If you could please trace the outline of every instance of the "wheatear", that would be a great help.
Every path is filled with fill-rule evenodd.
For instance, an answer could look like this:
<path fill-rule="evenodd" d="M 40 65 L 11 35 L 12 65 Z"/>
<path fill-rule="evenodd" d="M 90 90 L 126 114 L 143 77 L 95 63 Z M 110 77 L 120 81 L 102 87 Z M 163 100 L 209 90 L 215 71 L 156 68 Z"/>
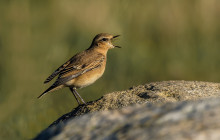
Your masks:
<path fill-rule="evenodd" d="M 44 82 L 44 83 L 48 83 L 49 82 L 55 77 L 59 75 L 58 77 L 52 86 L 51 86 L 38 97 L 39 98 L 43 96 L 45 94 L 65 87 L 69 87 L 69 88 L 73 94 L 77 101 L 80 106 L 80 101 L 78 98 L 78 96 L 85 105 L 85 102 L 81 96 L 77 93 L 76 89 L 82 88 L 87 86 L 93 83 L 102 76 L 105 70 L 106 62 L 106 58 L 107 52 L 109 49 L 117 47 L 120 48 L 119 46 L 115 46 L 112 44 L 112 40 L 117 37 L 120 35 L 118 35 L 114 36 L 110 34 L 105 33 L 101 33 L 97 35 L 96 35 L 92 42 L 91 46 L 87 49 L 86 50 L 75 55 L 70 59 L 51 74 Z"/>

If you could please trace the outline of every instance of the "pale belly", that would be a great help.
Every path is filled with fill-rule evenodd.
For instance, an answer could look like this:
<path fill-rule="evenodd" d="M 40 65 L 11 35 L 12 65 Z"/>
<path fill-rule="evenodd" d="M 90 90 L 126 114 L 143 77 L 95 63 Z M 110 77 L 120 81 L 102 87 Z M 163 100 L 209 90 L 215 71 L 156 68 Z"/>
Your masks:
<path fill-rule="evenodd" d="M 82 88 L 87 86 L 93 83 L 103 75 L 105 69 L 97 68 L 99 69 L 95 69 L 81 75 L 80 76 L 69 81 L 64 85 L 69 86 L 70 86 L 78 88 Z"/>

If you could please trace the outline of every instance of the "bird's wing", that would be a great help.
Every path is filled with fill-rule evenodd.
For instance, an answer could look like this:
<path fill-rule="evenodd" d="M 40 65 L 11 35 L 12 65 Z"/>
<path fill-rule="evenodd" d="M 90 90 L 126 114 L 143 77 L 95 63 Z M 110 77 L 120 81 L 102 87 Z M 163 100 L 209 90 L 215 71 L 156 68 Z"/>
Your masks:
<path fill-rule="evenodd" d="M 62 70 L 60 71 L 59 76 L 55 83 L 53 85 L 56 87 L 60 85 L 64 84 L 69 81 L 87 72 L 97 68 L 101 66 L 102 62 L 106 59 L 105 58 L 103 55 L 99 54 L 95 55 L 97 56 L 93 56 L 93 59 L 88 58 L 83 60 L 80 64 L 74 65 L 74 63 L 71 63 Z"/>
<path fill-rule="evenodd" d="M 93 54 L 95 55 L 85 57 L 77 62 L 73 63 L 71 63 L 62 70 L 59 75 L 59 78 L 62 78 L 75 75 L 74 78 L 78 76 L 95 68 L 101 65 L 101 64 L 105 59 L 104 55 L 100 54 Z"/>
<path fill-rule="evenodd" d="M 60 77 L 54 82 L 52 86 L 51 86 L 39 96 L 37 97 L 40 98 L 47 93 L 50 92 L 55 89 L 55 90 L 61 86 L 68 81 L 79 76 L 80 75 L 87 72 L 91 70 L 99 67 L 101 65 L 97 65 L 97 66 L 82 70 L 83 71 L 78 72 L 73 75 L 71 75 L 64 77 Z"/>
<path fill-rule="evenodd" d="M 100 65 L 98 65 L 96 66 L 91 68 L 85 69 L 81 71 L 71 75 L 69 75 L 65 77 L 59 77 L 55 83 L 52 85 L 56 87 L 66 83 L 67 82 L 85 73 L 96 68 L 100 67 Z"/>
<path fill-rule="evenodd" d="M 44 84 L 49 82 L 55 77 L 66 67 L 77 58 L 76 56 L 80 55 L 78 54 L 74 56 L 62 65 L 53 72 L 44 82 Z"/>

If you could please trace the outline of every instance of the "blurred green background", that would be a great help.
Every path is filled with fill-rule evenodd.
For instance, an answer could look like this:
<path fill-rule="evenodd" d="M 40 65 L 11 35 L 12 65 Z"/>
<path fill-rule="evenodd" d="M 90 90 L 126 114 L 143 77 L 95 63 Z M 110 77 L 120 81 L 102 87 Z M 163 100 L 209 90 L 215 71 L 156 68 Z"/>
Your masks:
<path fill-rule="evenodd" d="M 220 53 L 220 0 L 138 0 L 134 1 L 128 0 L 94 0 L 96 1 L 78 0 L 0 0 L 0 7 L 0 112 L 0 139 L 28 139 L 32 138 L 63 114 L 72 110 L 77 104 L 69 89 L 64 89 L 48 94 L 38 101 L 36 97 L 46 89 L 50 85 L 44 85 L 43 82 L 53 71 L 76 53 L 89 47 L 94 36 L 99 33 L 104 32 L 123 35 L 114 43 L 121 46 L 123 49 L 113 49 L 108 52 L 108 57 L 107 68 L 103 77 L 94 84 L 78 91 L 86 101 L 94 100 L 109 92 L 127 89 L 134 85 L 143 84 L 147 82 L 169 80 L 196 80 L 220 82 Z"/>

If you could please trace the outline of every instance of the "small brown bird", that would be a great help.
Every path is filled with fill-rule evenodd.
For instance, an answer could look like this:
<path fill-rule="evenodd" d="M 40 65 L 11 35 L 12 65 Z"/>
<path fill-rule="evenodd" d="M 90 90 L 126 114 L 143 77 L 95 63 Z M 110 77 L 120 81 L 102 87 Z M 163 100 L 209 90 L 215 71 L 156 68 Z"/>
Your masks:
<path fill-rule="evenodd" d="M 75 55 L 65 63 L 53 72 L 44 82 L 44 83 L 48 83 L 49 82 L 55 77 L 59 75 L 57 79 L 52 86 L 51 86 L 38 97 L 39 98 L 46 94 L 46 93 L 54 91 L 65 87 L 69 87 L 69 88 L 73 94 L 77 101 L 80 106 L 80 100 L 77 98 L 79 97 L 84 104 L 86 104 L 82 97 L 80 96 L 76 90 L 77 89 L 85 87 L 93 83 L 102 76 L 105 70 L 106 62 L 106 58 L 107 52 L 109 49 L 117 47 L 118 48 L 122 48 L 118 46 L 114 46 L 112 43 L 113 39 L 114 39 L 120 35 L 118 35 L 114 36 L 110 34 L 106 33 L 101 33 L 97 35 L 96 35 L 92 42 L 91 46 L 87 49 L 86 50 Z"/>

